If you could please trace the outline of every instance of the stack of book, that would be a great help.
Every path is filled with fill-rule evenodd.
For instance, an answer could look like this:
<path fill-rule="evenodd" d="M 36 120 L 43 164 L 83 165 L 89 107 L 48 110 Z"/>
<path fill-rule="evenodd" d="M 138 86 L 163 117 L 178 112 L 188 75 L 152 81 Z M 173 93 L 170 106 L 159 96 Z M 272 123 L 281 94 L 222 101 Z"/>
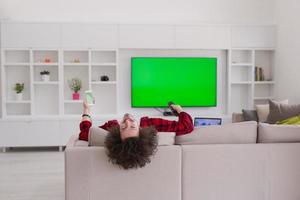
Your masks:
<path fill-rule="evenodd" d="M 256 65 L 255 70 L 255 81 L 264 81 L 265 80 L 264 73 L 263 69 L 261 67 L 257 67 Z"/>

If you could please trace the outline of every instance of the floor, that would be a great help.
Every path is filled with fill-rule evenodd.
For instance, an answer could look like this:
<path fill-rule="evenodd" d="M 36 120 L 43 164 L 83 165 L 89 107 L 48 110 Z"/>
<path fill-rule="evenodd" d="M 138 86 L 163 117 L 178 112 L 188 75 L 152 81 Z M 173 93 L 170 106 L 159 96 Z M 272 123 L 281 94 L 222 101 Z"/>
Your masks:
<path fill-rule="evenodd" d="M 26 149 L 10 150 L 5 153 L 0 153 L 0 200 L 64 200 L 64 152 L 60 152 L 56 149 L 30 150 Z"/>

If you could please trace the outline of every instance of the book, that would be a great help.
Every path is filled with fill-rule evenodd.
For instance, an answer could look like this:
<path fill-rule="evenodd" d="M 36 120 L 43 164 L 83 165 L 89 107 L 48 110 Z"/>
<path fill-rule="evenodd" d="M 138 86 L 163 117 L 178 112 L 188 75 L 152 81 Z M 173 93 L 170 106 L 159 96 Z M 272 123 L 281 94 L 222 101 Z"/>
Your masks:
<path fill-rule="evenodd" d="M 264 81 L 265 79 L 264 75 L 264 71 L 261 67 L 257 67 L 256 65 L 255 70 L 255 81 Z"/>

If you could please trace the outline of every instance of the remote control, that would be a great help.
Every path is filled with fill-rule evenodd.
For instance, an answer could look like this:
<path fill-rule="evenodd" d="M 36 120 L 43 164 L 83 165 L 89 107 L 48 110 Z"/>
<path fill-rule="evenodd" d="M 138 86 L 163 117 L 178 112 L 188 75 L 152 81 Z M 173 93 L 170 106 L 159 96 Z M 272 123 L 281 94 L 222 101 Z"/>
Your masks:
<path fill-rule="evenodd" d="M 93 106 L 95 103 L 95 99 L 94 98 L 91 90 L 87 90 L 86 92 L 85 90 L 85 95 L 87 103 L 89 106 Z"/>
<path fill-rule="evenodd" d="M 171 105 L 176 105 L 174 102 L 170 101 L 169 103 L 168 101 L 168 106 L 169 108 L 175 116 L 178 116 L 178 112 L 174 109 L 173 108 Z"/>

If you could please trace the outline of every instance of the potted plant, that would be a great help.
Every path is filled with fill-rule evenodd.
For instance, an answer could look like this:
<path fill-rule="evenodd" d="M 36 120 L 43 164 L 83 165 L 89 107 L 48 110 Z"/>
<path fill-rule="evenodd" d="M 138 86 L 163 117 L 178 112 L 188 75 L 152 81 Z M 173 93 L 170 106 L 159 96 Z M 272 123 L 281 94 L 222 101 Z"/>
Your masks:
<path fill-rule="evenodd" d="M 16 99 L 17 101 L 21 101 L 23 99 L 23 95 L 22 91 L 24 90 L 24 83 L 16 83 L 14 87 L 14 89 L 16 93 Z"/>
<path fill-rule="evenodd" d="M 40 73 L 42 81 L 47 82 L 50 80 L 50 72 L 46 70 L 42 71 Z"/>
<path fill-rule="evenodd" d="M 75 100 L 79 100 L 80 98 L 80 93 L 79 95 L 78 90 L 79 92 L 82 86 L 82 83 L 80 79 L 78 78 L 72 78 L 72 79 L 67 82 L 69 82 L 69 86 L 70 88 L 74 93 L 72 95 L 72 99 Z"/>

